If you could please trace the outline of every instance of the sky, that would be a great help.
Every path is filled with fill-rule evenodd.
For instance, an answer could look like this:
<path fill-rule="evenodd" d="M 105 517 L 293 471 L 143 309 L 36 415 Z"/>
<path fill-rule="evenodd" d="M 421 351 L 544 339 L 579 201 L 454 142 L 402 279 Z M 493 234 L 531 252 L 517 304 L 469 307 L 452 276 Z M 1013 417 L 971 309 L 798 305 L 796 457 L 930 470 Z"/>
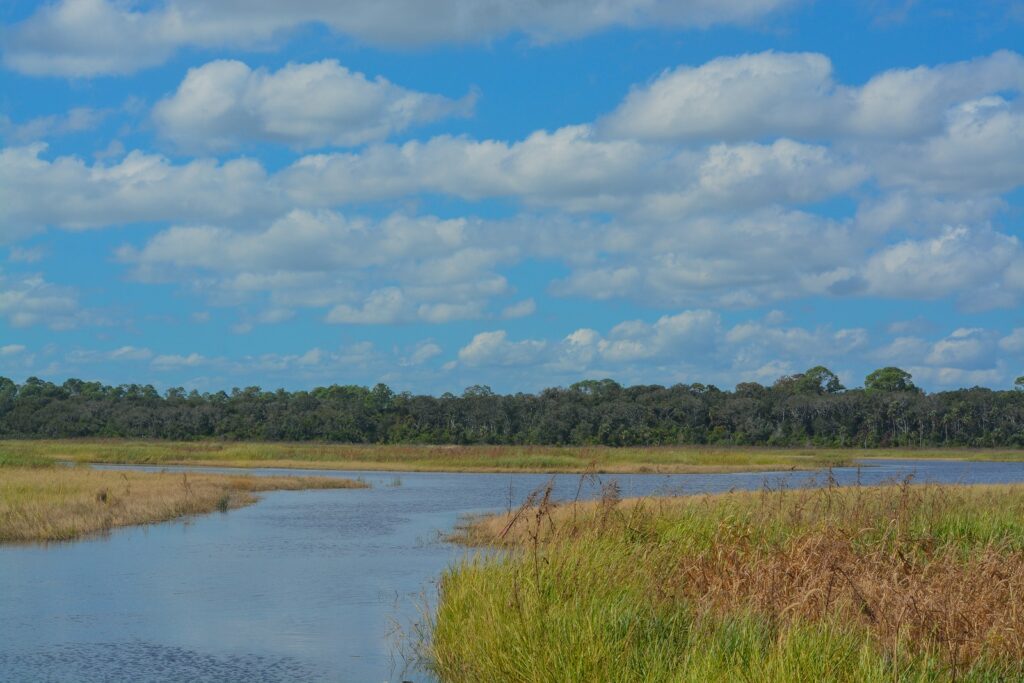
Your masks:
<path fill-rule="evenodd" d="M 268 389 L 385 382 L 397 390 L 438 394 L 484 383 L 501 392 L 531 391 L 606 376 L 626 384 L 763 382 L 823 363 L 852 388 L 876 367 L 899 365 L 930 391 L 977 385 L 1007 389 L 1024 370 L 1024 1 L 1020 0 L 306 0 L 9 0 L 0 5 L 0 376 L 62 381 L 68 377 L 209 391 L 257 385 Z"/>

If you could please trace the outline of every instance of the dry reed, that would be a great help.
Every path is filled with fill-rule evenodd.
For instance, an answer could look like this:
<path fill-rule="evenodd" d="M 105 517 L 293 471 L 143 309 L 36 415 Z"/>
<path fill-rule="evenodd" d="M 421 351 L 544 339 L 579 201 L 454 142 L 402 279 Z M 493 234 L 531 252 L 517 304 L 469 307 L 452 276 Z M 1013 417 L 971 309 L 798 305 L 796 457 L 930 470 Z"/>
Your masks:
<path fill-rule="evenodd" d="M 257 501 L 255 493 L 260 491 L 367 487 L 364 482 L 334 477 L 261 477 L 184 472 L 174 473 L 156 473 L 132 471 L 96 470 L 85 467 L 0 467 L 0 542 L 50 541 L 71 539 L 124 526 L 160 522 L 184 516 L 244 506 Z"/>

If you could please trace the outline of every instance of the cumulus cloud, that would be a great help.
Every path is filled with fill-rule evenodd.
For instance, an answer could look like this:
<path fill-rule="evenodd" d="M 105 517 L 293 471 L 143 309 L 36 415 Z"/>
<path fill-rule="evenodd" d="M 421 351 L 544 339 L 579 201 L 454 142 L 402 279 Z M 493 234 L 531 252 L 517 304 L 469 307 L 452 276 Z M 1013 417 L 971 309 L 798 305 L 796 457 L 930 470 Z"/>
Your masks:
<path fill-rule="evenodd" d="M 557 264 L 561 272 L 549 291 L 557 295 L 640 301 L 656 307 L 754 307 L 803 296 L 846 297 L 952 298 L 969 310 L 1016 305 L 1024 288 L 1024 265 L 1018 239 L 997 226 L 1006 201 L 1001 194 L 1023 183 L 1019 96 L 1023 59 L 1004 51 L 975 61 L 883 72 L 862 85 L 837 84 L 823 55 L 772 53 L 718 59 L 699 67 L 676 69 L 637 89 L 605 120 L 536 131 L 517 140 L 475 139 L 446 135 L 400 144 L 373 142 L 357 150 L 306 155 L 273 172 L 252 159 L 175 161 L 137 150 L 114 162 L 86 162 L 74 156 L 49 157 L 41 144 L 0 150 L 0 239 L 10 242 L 52 226 L 71 230 L 136 223 L 159 223 L 156 234 L 141 242 L 132 238 L 117 254 L 140 282 L 180 282 L 215 305 L 245 304 L 266 313 L 240 316 L 239 331 L 300 308 L 321 308 L 328 322 L 343 324 L 433 323 L 525 314 L 529 304 L 492 311 L 491 302 L 516 290 L 502 270 L 534 259 Z M 194 144 L 215 148 L 275 137 L 290 145 L 343 143 L 329 115 L 352 86 L 384 109 L 404 97 L 434 97 L 363 77 L 331 61 L 264 71 L 236 62 L 212 62 L 191 72 L 177 92 L 158 106 L 154 118 L 166 124 L 179 104 L 186 130 L 195 123 Z M 520 213 L 506 220 L 448 219 L 399 213 L 373 220 L 351 216 L 341 206 L 380 202 L 366 213 L 380 215 L 423 194 L 436 194 L 472 202 L 508 199 Z M 325 100 L 296 111 L 278 108 L 284 93 L 314 84 Z M 383 115 L 370 117 L 388 130 L 365 131 L 351 114 L 343 128 L 372 140 L 405 126 Z M 214 116 L 189 118 L 190 107 L 208 109 Z"/>
<path fill-rule="evenodd" d="M 164 156 L 135 151 L 113 164 L 97 163 L 90 165 L 78 157 L 64 156 L 49 160 L 42 157 L 47 147 L 40 143 L 21 147 L 10 147 L 0 150 L 0 241 L 11 241 L 49 226 L 82 229 L 149 221 L 187 220 L 236 220 L 258 214 L 277 205 L 272 188 L 268 188 L 266 172 L 258 162 L 242 158 L 221 163 L 211 159 L 194 160 L 183 164 L 174 164 Z"/>
<path fill-rule="evenodd" d="M 868 292 L 881 296 L 929 299 L 956 294 L 970 307 L 980 309 L 1012 305 L 1023 284 L 1013 281 L 1014 273 L 1024 268 L 1024 258 L 1018 238 L 989 230 L 973 230 L 962 226 L 947 229 L 937 237 L 921 240 L 908 240 L 883 248 L 870 257 L 863 269 L 864 285 Z"/>
<path fill-rule="evenodd" d="M 885 184 L 923 189 L 930 192 L 959 194 L 978 193 L 1002 193 L 1024 184 L 1024 106 L 1019 98 L 1011 102 L 999 96 L 988 96 L 980 99 L 965 101 L 949 112 L 945 129 L 921 142 L 904 142 L 880 154 L 878 163 L 880 181 Z"/>
<path fill-rule="evenodd" d="M 484 366 L 508 366 L 527 365 L 536 361 L 547 346 L 546 342 L 537 340 L 509 341 L 505 330 L 477 333 L 470 342 L 458 351 L 458 362 L 471 367 Z"/>
<path fill-rule="evenodd" d="M 451 115 L 468 113 L 474 103 L 471 95 L 458 102 L 442 96 L 407 90 L 380 77 L 371 80 L 361 73 L 349 71 L 335 60 L 306 64 L 289 64 L 274 73 L 260 67 L 254 70 L 241 61 L 221 60 L 190 69 L 175 93 L 157 103 L 153 111 L 154 121 L 162 134 L 185 149 L 221 151 L 252 143 L 275 142 L 299 149 L 322 146 L 351 146 L 384 139 L 413 125 L 427 123 Z"/>
<path fill-rule="evenodd" d="M 483 317 L 489 300 L 508 293 L 508 281 L 494 269 L 515 257 L 514 237 L 504 246 L 488 236 L 502 225 L 466 219 L 442 220 L 431 216 L 414 217 L 397 213 L 377 221 L 330 212 L 293 211 L 261 231 L 239 230 L 213 226 L 182 226 L 159 232 L 141 248 L 125 246 L 118 251 L 119 258 L 132 267 L 134 277 L 145 282 L 188 281 L 194 290 L 210 297 L 215 304 L 239 303 L 255 296 L 268 295 L 270 307 L 254 319 L 243 321 L 245 332 L 254 324 L 279 322 L 296 307 L 327 307 L 326 322 L 341 324 L 386 324 L 416 321 L 438 323 Z"/>
<path fill-rule="evenodd" d="M 407 305 L 402 291 L 395 287 L 371 291 L 363 303 L 356 307 L 345 304 L 340 304 L 336 306 L 327 314 L 326 321 L 330 323 L 371 324 L 382 324 L 399 322 L 403 319 Z"/>
<path fill-rule="evenodd" d="M 792 5 L 796 0 L 704 0 L 682 3 L 669 0 L 629 0 L 600 4 L 585 0 L 558 0 L 544 3 L 500 0 L 436 0 L 427 4 L 413 0 L 349 0 L 327 3 L 316 0 L 293 0 L 284 4 L 275 0 L 164 0 L 139 9 L 111 0 L 60 0 L 42 7 L 24 21 L 13 26 L 4 42 L 5 66 L 24 73 L 39 75 L 90 76 L 129 73 L 164 62 L 178 49 L 185 46 L 260 46 L 279 37 L 285 32 L 308 23 L 321 23 L 334 31 L 373 44 L 409 46 L 450 42 L 481 43 L 512 33 L 524 33 L 542 41 L 570 38 L 618 26 L 657 26 L 704 27 L 715 24 L 747 22 Z"/>
<path fill-rule="evenodd" d="M 727 327 L 718 312 L 706 309 L 693 309 L 662 316 L 652 322 L 641 320 L 625 320 L 604 332 L 582 327 L 559 339 L 511 339 L 504 330 L 478 334 L 458 352 L 458 361 L 448 369 L 457 371 L 459 366 L 475 371 L 465 377 L 488 377 L 504 368 L 517 367 L 517 376 L 535 389 L 561 382 L 576 382 L 582 377 L 612 377 L 627 383 L 711 382 L 724 386 L 751 380 L 771 382 L 780 376 L 823 362 L 839 371 L 865 362 L 871 349 L 867 332 L 859 328 L 836 329 L 826 325 L 809 328 L 768 323 L 761 319 L 751 319 Z"/>
<path fill-rule="evenodd" d="M 521 141 L 479 140 L 442 135 L 423 142 L 413 141 L 400 145 L 376 145 L 363 152 L 312 155 L 302 158 L 280 174 L 280 180 L 294 198 L 308 202 L 347 202 L 356 199 L 381 199 L 419 192 L 447 194 L 473 200 L 494 197 L 515 197 L 532 204 L 582 210 L 617 206 L 627 196 L 671 182 L 680 170 L 671 151 L 624 140 L 614 141 L 598 139 L 590 125 L 573 125 L 550 131 L 535 131 Z"/>
<path fill-rule="evenodd" d="M 718 314 L 709 310 L 696 310 L 663 316 L 652 324 L 637 320 L 620 323 L 611 329 L 608 338 L 597 341 L 597 348 L 602 358 L 612 362 L 617 362 L 670 355 L 681 356 L 695 351 L 708 349 L 713 346 L 721 322 Z M 580 343 L 579 337 L 572 343 Z"/>
<path fill-rule="evenodd" d="M 768 208 L 727 216 L 713 214 L 682 217 L 673 222 L 636 223 L 609 230 L 606 244 L 599 243 L 606 255 L 600 263 L 579 265 L 570 276 L 555 284 L 555 292 L 604 299 L 625 297 L 671 306 L 705 303 L 718 306 L 747 307 L 792 296 L 808 287 L 803 278 L 830 271 L 863 253 L 866 246 L 847 223 L 830 220 L 805 212 Z"/>
<path fill-rule="evenodd" d="M 1024 59 L 1017 53 L 1003 51 L 975 60 L 946 65 L 885 71 L 861 86 L 841 85 L 834 81 L 831 60 L 823 54 L 766 52 L 718 58 L 698 67 L 683 66 L 663 73 L 650 83 L 633 89 L 621 105 L 602 122 L 603 129 L 614 135 L 645 140 L 716 139 L 748 139 L 769 136 L 824 137 L 848 135 L 889 138 L 927 135 L 941 131 L 949 108 L 962 102 L 1002 91 L 1020 92 L 1024 87 Z"/>

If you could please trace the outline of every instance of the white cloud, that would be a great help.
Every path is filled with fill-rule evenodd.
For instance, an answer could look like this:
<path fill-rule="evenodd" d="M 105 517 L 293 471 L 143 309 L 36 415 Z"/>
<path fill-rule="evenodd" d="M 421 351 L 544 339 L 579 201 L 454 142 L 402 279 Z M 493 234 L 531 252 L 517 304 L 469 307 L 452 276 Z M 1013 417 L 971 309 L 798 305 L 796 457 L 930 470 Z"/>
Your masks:
<path fill-rule="evenodd" d="M 143 347 L 141 348 L 128 345 L 120 347 L 109 353 L 109 357 L 113 360 L 129 360 L 133 361 L 142 360 L 147 360 L 153 356 L 152 350 Z"/>
<path fill-rule="evenodd" d="M 110 114 L 110 110 L 98 109 L 87 107 L 75 107 L 63 114 L 37 117 L 22 123 L 15 123 L 0 116 L 0 136 L 17 143 L 33 142 L 63 135 L 91 130 L 99 126 L 106 117 Z"/>
<path fill-rule="evenodd" d="M 678 355 L 711 348 L 718 334 L 720 319 L 717 313 L 707 310 L 692 310 L 673 315 L 663 316 L 650 325 L 641 321 L 629 321 L 621 323 L 612 329 L 608 338 L 598 342 L 598 349 L 603 359 L 613 362 L 618 362 L 669 355 Z"/>
<path fill-rule="evenodd" d="M 996 95 L 980 99 L 965 101 L 949 112 L 944 130 L 922 142 L 896 145 L 881 153 L 877 164 L 881 183 L 918 188 L 933 192 L 954 193 L 1003 193 L 1024 184 L 1024 108 L 1019 97 L 1011 102 Z"/>
<path fill-rule="evenodd" d="M 1010 353 L 1019 353 L 1024 351 L 1024 328 L 1014 328 L 1009 334 L 999 339 L 998 344 L 999 348 Z"/>
<path fill-rule="evenodd" d="M 770 136 L 821 137 L 843 135 L 890 138 L 927 135 L 941 131 L 947 110 L 958 103 L 1007 90 L 1024 91 L 1024 57 L 1005 51 L 974 60 L 938 66 L 890 70 L 877 75 L 861 87 L 839 85 L 833 80 L 831 60 L 823 54 L 767 52 L 715 59 L 698 67 L 685 66 L 665 72 L 649 84 L 634 88 L 621 105 L 602 122 L 603 129 L 614 135 L 649 140 L 673 140 L 693 138 L 738 140 Z"/>
<path fill-rule="evenodd" d="M 890 364 L 920 363 L 925 356 L 930 352 L 930 345 L 925 339 L 909 336 L 898 336 L 887 344 L 873 351 L 871 357 Z"/>
<path fill-rule="evenodd" d="M 663 316 L 653 322 L 631 320 L 620 323 L 604 333 L 588 328 L 581 328 L 558 340 L 540 339 L 510 340 L 504 330 L 477 334 L 459 353 L 457 366 L 474 369 L 475 382 L 504 367 L 517 366 L 517 376 L 536 388 L 577 381 L 582 377 L 612 377 L 628 383 L 710 382 L 725 386 L 749 380 L 773 381 L 781 375 L 821 363 L 833 366 L 839 372 L 853 364 L 864 363 L 871 351 L 867 332 L 859 328 L 835 329 L 825 325 L 814 328 L 788 327 L 752 320 L 725 327 L 718 312 L 704 309 L 694 309 Z"/>
<path fill-rule="evenodd" d="M 960 328 L 953 331 L 949 336 L 934 343 L 925 359 L 926 363 L 930 365 L 974 369 L 978 367 L 989 367 L 994 349 L 994 341 L 991 336 L 986 330 L 977 328 Z"/>
<path fill-rule="evenodd" d="M 361 306 L 355 307 L 344 304 L 337 305 L 327 314 L 326 321 L 330 323 L 369 324 L 384 324 L 398 322 L 404 318 L 406 305 L 405 297 L 400 289 L 392 287 L 371 292 Z"/>
<path fill-rule="evenodd" d="M 485 366 L 509 366 L 528 365 L 536 361 L 547 346 L 546 341 L 526 340 L 516 342 L 508 341 L 505 330 L 489 331 L 476 334 L 470 342 L 458 351 L 458 362 L 470 367 Z"/>
<path fill-rule="evenodd" d="M 451 42 L 479 44 L 517 31 L 545 41 L 579 36 L 617 26 L 656 26 L 703 27 L 715 24 L 747 22 L 794 4 L 796 0 L 702 0 L 682 3 L 669 0 L 628 0 L 612 3 L 583 0 L 557 0 L 542 3 L 501 0 L 436 0 L 427 4 L 414 0 L 345 0 L 327 3 L 317 0 L 252 0 L 241 5 L 235 0 L 166 0 L 138 10 L 115 0 L 61 0 L 41 7 L 28 19 L 12 27 L 5 39 L 4 60 L 7 67 L 24 73 L 75 76 L 128 73 L 164 62 L 178 49 L 185 46 L 262 46 L 289 30 L 308 23 L 320 23 L 341 34 L 375 44 L 406 46 Z"/>
<path fill-rule="evenodd" d="M 508 306 L 502 310 L 501 317 L 508 319 L 526 317 L 532 315 L 536 310 L 536 304 L 533 298 L 528 298 L 515 303 Z"/>
<path fill-rule="evenodd" d="M 624 297 L 665 306 L 709 305 L 735 307 L 746 307 L 793 296 L 816 286 L 803 280 L 830 271 L 861 256 L 866 246 L 847 224 L 826 219 L 808 213 L 772 207 L 731 216 L 710 215 L 684 216 L 675 221 L 614 225 L 589 240 L 607 254 L 595 263 L 580 263 L 568 278 L 555 284 L 555 292 L 604 299 Z"/>
<path fill-rule="evenodd" d="M 171 354 L 159 355 L 152 359 L 152 364 L 155 369 L 162 370 L 171 370 L 186 367 L 197 367 L 209 363 L 211 360 L 200 354 L 194 352 L 187 355 Z"/>
<path fill-rule="evenodd" d="M 681 67 L 663 73 L 648 85 L 634 88 L 619 108 L 605 119 L 602 126 L 612 134 L 642 139 L 671 140 L 682 138 L 747 139 L 767 134 L 784 135 L 820 134 L 841 111 L 841 105 L 833 100 L 834 87 L 831 61 L 822 54 L 765 52 L 734 57 L 720 57 L 698 67 Z"/>
<path fill-rule="evenodd" d="M 4 276 L 0 273 L 0 316 L 6 319 L 13 327 L 26 327 L 36 325 L 44 325 L 55 330 L 67 330 L 92 321 L 91 314 L 80 309 L 77 292 L 72 288 L 52 284 L 39 275 L 32 275 L 21 277 Z"/>
<path fill-rule="evenodd" d="M 349 71 L 335 60 L 306 64 L 289 64 L 275 72 L 251 68 L 242 62 L 221 60 L 190 69 L 175 93 L 157 103 L 152 113 L 160 132 L 183 148 L 195 150 L 226 150 L 251 143 L 274 142 L 301 149 L 328 145 L 351 146 L 384 139 L 413 125 L 427 123 L 451 115 L 468 113 L 472 106 L 472 96 L 457 102 L 441 96 L 407 90 L 380 77 L 371 80 L 361 73 Z"/>
<path fill-rule="evenodd" d="M 0 346 L 0 356 L 10 356 L 23 353 L 26 349 L 25 345 L 15 344 L 9 344 Z"/>
<path fill-rule="evenodd" d="M 910 366 L 907 370 L 912 374 L 915 382 L 939 389 L 943 389 L 978 386 L 1006 386 L 1007 370 L 1003 367 L 980 369 L 968 369 L 948 367 Z"/>
<path fill-rule="evenodd" d="M 536 131 L 519 141 L 479 140 L 441 135 L 423 142 L 411 141 L 400 146 L 380 144 L 358 153 L 336 153 L 305 156 L 280 173 L 280 182 L 294 200 L 312 204 L 323 204 L 391 198 L 418 192 L 434 192 L 475 200 L 491 197 L 515 197 L 531 205 L 556 206 L 572 210 L 590 210 L 621 205 L 623 198 L 671 184 L 680 173 L 679 163 L 672 160 L 672 151 L 625 140 L 612 141 L 598 139 L 590 125 L 573 125 L 550 131 Z"/>
<path fill-rule="evenodd" d="M 51 161 L 41 157 L 46 148 L 43 144 L 0 149 L 0 242 L 13 240 L 51 225 L 76 230 L 139 222 L 178 220 L 239 220 L 259 215 L 280 206 L 272 187 L 268 187 L 266 172 L 258 162 L 242 158 L 221 163 L 211 159 L 195 160 L 177 166 L 164 156 L 132 151 L 117 163 L 87 165 L 78 157 L 59 157 Z"/>
<path fill-rule="evenodd" d="M 252 159 L 176 161 L 135 150 L 119 161 L 87 163 L 78 157 L 48 158 L 42 144 L 0 150 L 0 239 L 11 242 L 50 226 L 77 229 L 136 223 L 162 223 L 154 237 L 118 252 L 140 282 L 180 282 L 215 306 L 244 304 L 265 313 L 239 316 L 241 330 L 303 307 L 321 308 L 332 323 L 365 324 L 476 319 L 519 313 L 492 309 L 492 300 L 514 291 L 502 268 L 536 259 L 561 265 L 567 272 L 549 291 L 595 299 L 628 299 L 663 308 L 702 307 L 745 308 L 803 296 L 846 297 L 954 298 L 966 310 L 1016 305 L 1024 288 L 1024 263 L 1017 238 L 999 229 L 997 221 L 1008 204 L 999 194 L 1024 182 L 1019 100 L 1021 57 L 1006 51 L 973 61 L 881 73 L 860 87 L 834 83 L 829 62 L 820 55 L 767 53 L 716 60 L 698 68 L 672 71 L 628 96 L 620 109 L 605 121 L 536 131 L 519 140 L 476 140 L 446 135 L 400 144 L 375 143 L 355 151 L 308 155 L 273 173 Z M 220 93 L 221 69 L 242 85 L 228 98 L 222 127 L 232 144 L 269 133 L 269 126 L 313 123 L 310 140 L 325 141 L 335 122 L 316 115 L 317 107 L 285 115 L 276 106 L 280 89 L 323 76 L 327 101 L 352 84 L 393 94 L 397 86 L 368 80 L 331 62 L 254 72 L 241 63 L 213 62 L 193 72 L 197 103 Z M 386 212 L 404 200 L 409 207 L 425 192 L 474 201 L 506 197 L 521 207 L 513 219 L 442 219 L 398 213 L 375 221 L 342 214 L 341 205 L 380 201 Z M 696 97 L 685 112 L 686 135 L 626 131 L 651 140 L 609 136 L 623 111 Z M 234 123 L 236 105 L 256 111 L 248 125 Z M 892 89 L 906 88 L 906 102 L 885 104 Z M 193 102 L 185 84 L 171 102 Z M 774 135 L 816 136 L 814 143 Z M 732 106 L 731 119 L 714 108 Z M 859 201 L 854 215 L 844 205 Z"/>
<path fill-rule="evenodd" d="M 416 345 L 412 352 L 402 359 L 401 364 L 404 366 L 416 366 L 421 365 L 443 353 L 443 349 L 436 343 L 429 341 L 422 341 Z"/>
<path fill-rule="evenodd" d="M 936 238 L 921 240 L 907 240 L 879 250 L 865 264 L 862 276 L 868 293 L 883 296 L 922 299 L 931 299 L 956 294 L 973 308 L 988 308 L 1011 305 L 1024 284 L 1010 281 L 1013 269 L 1020 268 L 1024 257 L 1018 240 L 1014 237 L 988 230 L 975 231 L 965 227 L 947 228 Z"/>
<path fill-rule="evenodd" d="M 242 331 L 248 331 L 253 323 L 271 323 L 285 320 L 298 307 L 329 307 L 326 322 L 352 324 L 386 324 L 419 320 L 434 323 L 483 317 L 489 299 L 507 293 L 509 283 L 493 269 L 515 256 L 515 247 L 475 246 L 493 241 L 488 232 L 500 228 L 481 221 L 451 220 L 395 214 L 378 221 L 349 217 L 333 212 L 292 211 L 262 231 L 232 229 L 208 226 L 174 227 L 157 234 L 140 249 L 125 246 L 118 252 L 121 260 L 132 265 L 136 277 L 144 281 L 189 281 L 194 289 L 222 303 L 239 302 L 267 293 L 270 297 L 270 307 L 253 320 L 244 320 Z"/>

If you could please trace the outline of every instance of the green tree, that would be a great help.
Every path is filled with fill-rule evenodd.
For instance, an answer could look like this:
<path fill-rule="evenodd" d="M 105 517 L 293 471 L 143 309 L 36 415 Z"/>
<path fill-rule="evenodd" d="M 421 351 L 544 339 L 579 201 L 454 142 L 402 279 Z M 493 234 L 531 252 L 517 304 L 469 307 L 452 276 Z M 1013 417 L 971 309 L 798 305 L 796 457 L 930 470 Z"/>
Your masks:
<path fill-rule="evenodd" d="M 892 366 L 878 369 L 869 374 L 865 379 L 865 390 L 872 392 L 894 392 L 917 391 L 917 387 L 911 382 L 912 375 L 902 369 Z"/>

